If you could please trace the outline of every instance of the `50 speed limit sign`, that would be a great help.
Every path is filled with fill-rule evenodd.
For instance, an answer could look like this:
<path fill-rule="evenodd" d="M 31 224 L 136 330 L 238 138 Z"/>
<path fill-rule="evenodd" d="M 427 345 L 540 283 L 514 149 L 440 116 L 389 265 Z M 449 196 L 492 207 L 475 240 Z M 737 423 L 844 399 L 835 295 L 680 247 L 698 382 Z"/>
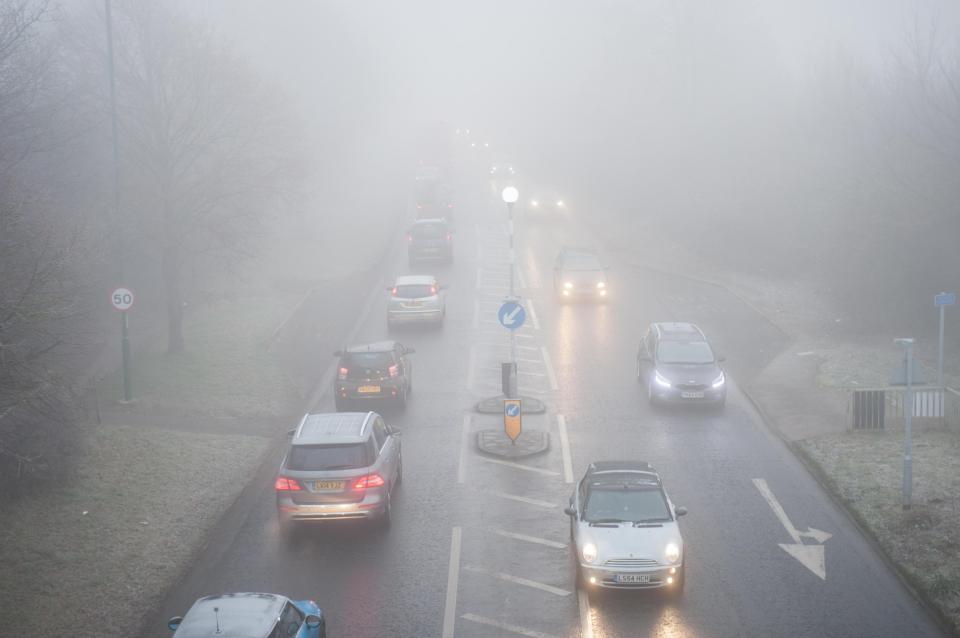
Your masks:
<path fill-rule="evenodd" d="M 133 306 L 135 298 L 133 292 L 126 288 L 116 288 L 111 294 L 111 302 L 114 308 L 119 311 L 128 311 Z"/>

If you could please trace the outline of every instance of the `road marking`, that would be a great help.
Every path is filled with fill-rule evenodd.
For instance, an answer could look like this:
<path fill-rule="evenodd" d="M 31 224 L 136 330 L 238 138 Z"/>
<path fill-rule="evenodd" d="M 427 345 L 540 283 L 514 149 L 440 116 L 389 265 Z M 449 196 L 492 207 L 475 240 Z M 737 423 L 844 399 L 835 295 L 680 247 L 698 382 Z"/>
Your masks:
<path fill-rule="evenodd" d="M 559 472 L 533 467 L 518 463 L 485 457 L 480 457 L 486 462 L 524 470 L 549 476 L 559 476 Z"/>
<path fill-rule="evenodd" d="M 549 353 L 546 347 L 542 346 L 541 348 L 542 356 L 549 381 L 551 389 L 556 392 L 559 388 L 557 380 Z"/>
<path fill-rule="evenodd" d="M 529 629 L 519 626 L 476 615 L 477 614 L 468 613 L 461 616 L 461 618 L 480 624 L 497 628 L 502 630 L 531 638 L 559 638 L 556 636 Z"/>
<path fill-rule="evenodd" d="M 453 638 L 456 620 L 456 610 L 459 574 L 460 568 L 460 556 L 462 533 L 461 527 L 455 526 L 452 530 L 449 569 L 442 630 L 442 638 Z"/>
<path fill-rule="evenodd" d="M 548 376 L 544 373 L 530 372 L 519 370 L 517 372 L 518 375 L 524 375 L 538 377 L 542 378 Z M 500 372 L 501 368 L 498 366 L 484 366 L 483 370 L 492 370 Z"/>
<path fill-rule="evenodd" d="M 545 508 L 553 509 L 559 506 L 555 503 L 523 496 L 500 492 L 493 492 L 493 495 L 506 499 L 524 503 L 527 504 Z"/>
<path fill-rule="evenodd" d="M 571 592 L 551 585 L 501 572 L 493 571 L 479 566 L 471 565 L 464 565 L 463 569 L 470 572 L 488 575 L 504 581 L 536 589 L 559 596 L 569 596 Z"/>
<path fill-rule="evenodd" d="M 476 277 L 476 288 L 478 291 L 482 289 L 483 271 L 482 267 L 478 267 Z"/>
<path fill-rule="evenodd" d="M 593 630 L 591 614 L 588 595 L 585 590 L 579 588 L 578 592 L 579 612 L 581 627 L 581 638 L 593 638 Z"/>
<path fill-rule="evenodd" d="M 796 559 L 804 566 L 822 579 L 826 581 L 825 562 L 825 552 L 822 544 L 833 535 L 810 527 L 807 532 L 801 532 L 795 528 L 784 510 L 763 478 L 754 478 L 753 482 L 795 543 L 791 544 L 778 544 L 782 549 Z M 811 538 L 819 544 L 813 545 L 804 545 L 801 537 Z"/>
<path fill-rule="evenodd" d="M 477 345 L 481 345 L 485 347 L 495 348 L 510 349 L 510 343 L 496 342 L 486 342 L 482 341 L 475 344 Z M 533 346 L 528 346 L 518 345 L 515 347 L 519 350 L 535 351 L 539 351 L 540 348 Z M 502 334 L 502 330 L 498 333 Z"/>
<path fill-rule="evenodd" d="M 520 288 L 525 289 L 527 288 L 526 282 L 522 271 L 518 266 L 516 270 L 517 274 L 518 282 Z"/>
<path fill-rule="evenodd" d="M 480 305 L 479 300 L 474 300 L 474 311 L 472 321 L 472 328 L 476 331 L 479 327 Z"/>
<path fill-rule="evenodd" d="M 502 630 L 531 638 L 559 638 L 556 636 L 515 625 L 476 615 L 471 613 L 466 613 L 461 618 L 480 624 L 497 628 Z"/>
<path fill-rule="evenodd" d="M 470 390 L 473 388 L 475 380 L 476 354 L 476 344 L 470 346 L 470 349 L 468 362 L 467 381 L 467 389 Z"/>
<path fill-rule="evenodd" d="M 472 420 L 472 414 L 465 414 L 463 420 L 462 427 L 461 446 L 458 467 L 458 483 L 462 484 L 465 482 L 466 462 L 466 457 L 469 437 L 468 435 Z"/>
<path fill-rule="evenodd" d="M 495 534 L 508 538 L 537 544 L 558 549 L 566 549 L 567 545 L 564 543 L 554 541 L 547 539 L 516 533 L 498 529 L 490 529 L 489 531 Z"/>
<path fill-rule="evenodd" d="M 563 461 L 564 477 L 566 483 L 573 483 L 572 461 L 566 425 L 565 416 L 561 414 L 557 414 L 557 420 Z"/>
<path fill-rule="evenodd" d="M 540 324 L 535 309 L 534 304 L 532 299 L 528 298 L 527 301 L 527 308 L 529 313 L 531 317 L 531 321 L 535 330 L 540 330 Z"/>

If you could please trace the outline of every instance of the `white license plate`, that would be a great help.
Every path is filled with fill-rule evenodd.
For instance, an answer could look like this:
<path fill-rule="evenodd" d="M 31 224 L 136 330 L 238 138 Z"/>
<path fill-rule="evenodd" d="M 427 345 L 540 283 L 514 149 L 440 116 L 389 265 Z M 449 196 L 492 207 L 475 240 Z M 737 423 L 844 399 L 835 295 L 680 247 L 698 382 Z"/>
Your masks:
<path fill-rule="evenodd" d="M 650 574 L 617 574 L 615 578 L 616 582 L 630 584 L 645 584 L 650 583 Z"/>
<path fill-rule="evenodd" d="M 700 399 L 704 398 L 705 394 L 704 392 L 688 392 L 686 391 L 681 393 L 682 398 L 689 399 Z"/>

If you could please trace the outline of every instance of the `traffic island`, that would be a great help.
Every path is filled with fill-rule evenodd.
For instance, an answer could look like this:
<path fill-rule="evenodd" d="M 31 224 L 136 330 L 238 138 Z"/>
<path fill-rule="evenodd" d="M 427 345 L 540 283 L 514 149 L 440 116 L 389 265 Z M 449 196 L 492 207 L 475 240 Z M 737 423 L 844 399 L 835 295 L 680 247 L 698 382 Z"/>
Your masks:
<path fill-rule="evenodd" d="M 522 434 L 514 441 L 509 438 L 501 427 L 500 429 L 485 429 L 477 432 L 477 446 L 482 453 L 505 458 L 516 459 L 533 456 L 546 452 L 549 448 L 550 437 L 548 433 L 542 430 L 528 429 L 523 430 Z M 502 401 L 499 408 L 502 412 Z"/>
<path fill-rule="evenodd" d="M 476 404 L 476 411 L 482 414 L 502 414 L 504 409 L 504 401 L 507 397 L 504 395 L 497 396 L 483 399 Z M 544 402 L 529 396 L 520 396 L 522 408 L 521 409 L 523 414 L 542 414 L 546 412 L 546 406 Z"/>

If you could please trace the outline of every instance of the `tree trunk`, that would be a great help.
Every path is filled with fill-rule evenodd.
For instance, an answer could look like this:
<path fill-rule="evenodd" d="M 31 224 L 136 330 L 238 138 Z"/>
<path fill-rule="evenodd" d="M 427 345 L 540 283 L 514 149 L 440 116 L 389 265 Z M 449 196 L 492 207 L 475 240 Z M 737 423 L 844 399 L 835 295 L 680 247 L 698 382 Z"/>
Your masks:
<path fill-rule="evenodd" d="M 167 239 L 162 249 L 161 264 L 165 295 L 168 326 L 168 353 L 174 353 L 183 351 L 184 347 L 182 324 L 182 296 L 180 276 L 180 250 L 175 240 L 171 241 Z"/>

